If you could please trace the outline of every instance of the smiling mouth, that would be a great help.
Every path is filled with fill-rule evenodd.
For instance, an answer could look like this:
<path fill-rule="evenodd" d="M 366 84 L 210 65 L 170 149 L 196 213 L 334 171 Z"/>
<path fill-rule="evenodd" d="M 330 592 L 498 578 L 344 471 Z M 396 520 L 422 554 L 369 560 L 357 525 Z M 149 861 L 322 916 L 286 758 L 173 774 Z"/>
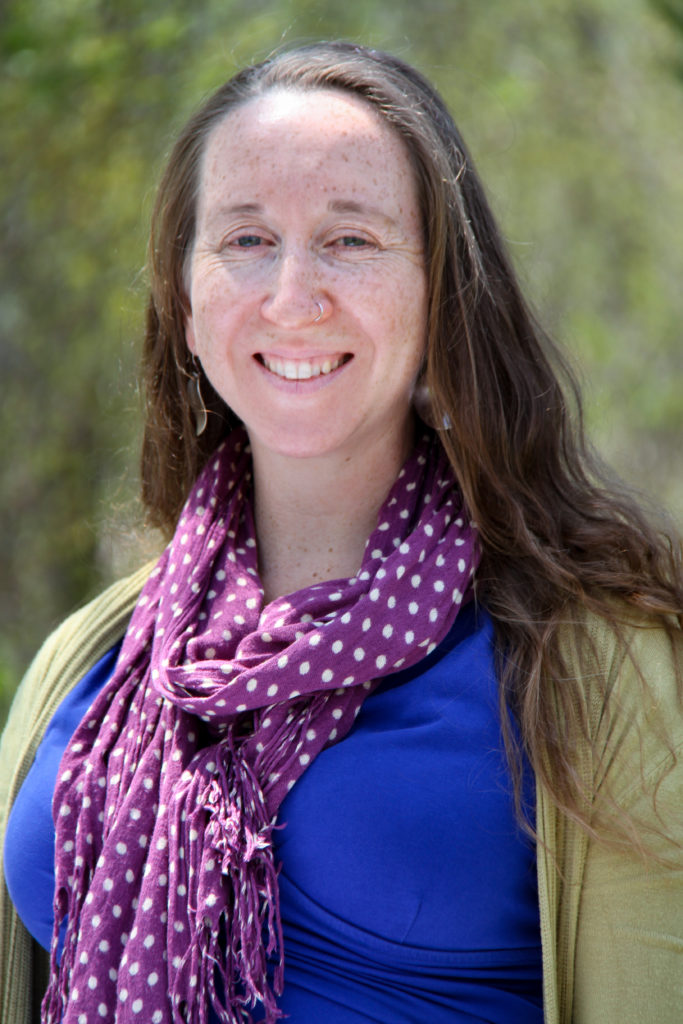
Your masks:
<path fill-rule="evenodd" d="M 281 378 L 294 381 L 307 380 L 329 374 L 353 358 L 350 353 L 334 359 L 314 360 L 286 360 L 259 354 L 255 357 L 267 370 Z"/>

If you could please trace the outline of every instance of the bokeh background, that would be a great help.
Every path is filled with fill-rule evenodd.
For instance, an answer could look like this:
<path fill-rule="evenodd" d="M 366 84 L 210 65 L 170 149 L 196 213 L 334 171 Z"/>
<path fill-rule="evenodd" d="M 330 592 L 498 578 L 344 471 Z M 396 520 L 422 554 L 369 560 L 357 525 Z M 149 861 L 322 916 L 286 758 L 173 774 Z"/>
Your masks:
<path fill-rule="evenodd" d="M 51 626 L 100 587 L 154 551 L 159 539 L 145 533 L 136 499 L 141 400 L 135 382 L 144 303 L 146 231 L 156 182 L 175 131 L 205 96 L 239 67 L 281 46 L 323 38 L 346 38 L 396 52 L 419 67 L 444 93 L 475 157 L 532 303 L 551 330 L 574 355 L 585 385 L 588 422 L 596 445 L 626 479 L 683 518 L 683 0 L 115 0 L 0 0 L 0 217 L 0 356 L 2 371 L 0 488 L 0 717 L 29 658 Z"/>

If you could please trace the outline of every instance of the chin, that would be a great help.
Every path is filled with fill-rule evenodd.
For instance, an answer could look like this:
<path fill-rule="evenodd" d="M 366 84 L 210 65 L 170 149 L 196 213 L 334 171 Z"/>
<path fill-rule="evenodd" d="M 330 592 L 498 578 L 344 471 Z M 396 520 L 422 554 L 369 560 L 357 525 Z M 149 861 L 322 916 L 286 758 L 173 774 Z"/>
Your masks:
<path fill-rule="evenodd" d="M 311 459 L 324 457 L 352 446 L 353 443 L 345 431 L 341 436 L 331 428 L 325 430 L 318 427 L 311 429 L 303 426 L 299 429 L 272 429 L 261 432 L 247 430 L 251 441 L 253 451 L 267 457 L 269 455 L 285 458 L 298 459 Z"/>
<path fill-rule="evenodd" d="M 307 460 L 321 458 L 335 454 L 336 449 L 326 445 L 313 443 L 310 441 L 302 440 L 302 441 L 289 444 L 279 444 L 270 446 L 269 451 L 282 458 L 287 458 L 295 460 Z"/>

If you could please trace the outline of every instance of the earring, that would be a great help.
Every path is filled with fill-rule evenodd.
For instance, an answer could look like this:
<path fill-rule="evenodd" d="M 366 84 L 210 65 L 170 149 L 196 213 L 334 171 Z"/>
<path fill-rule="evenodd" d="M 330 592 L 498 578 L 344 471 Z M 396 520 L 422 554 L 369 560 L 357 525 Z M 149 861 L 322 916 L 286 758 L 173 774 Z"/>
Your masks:
<path fill-rule="evenodd" d="M 188 403 L 195 419 L 195 432 L 197 437 L 201 436 L 206 429 L 208 422 L 208 414 L 203 399 L 201 391 L 200 372 L 199 364 L 194 355 L 192 356 L 193 370 L 189 373 L 186 385 L 186 392 Z"/>

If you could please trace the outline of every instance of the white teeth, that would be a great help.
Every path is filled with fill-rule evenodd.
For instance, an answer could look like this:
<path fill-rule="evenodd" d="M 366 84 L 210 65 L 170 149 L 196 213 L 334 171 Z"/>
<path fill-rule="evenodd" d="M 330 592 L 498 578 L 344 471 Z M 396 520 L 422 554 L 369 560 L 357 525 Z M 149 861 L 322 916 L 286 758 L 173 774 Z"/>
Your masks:
<path fill-rule="evenodd" d="M 269 358 L 262 356 L 263 363 L 268 370 L 288 380 L 306 380 L 321 375 L 327 374 L 339 367 L 343 361 L 343 357 L 336 360 L 325 359 L 322 363 L 314 363 L 310 361 L 302 361 L 298 362 L 276 358 Z"/>

